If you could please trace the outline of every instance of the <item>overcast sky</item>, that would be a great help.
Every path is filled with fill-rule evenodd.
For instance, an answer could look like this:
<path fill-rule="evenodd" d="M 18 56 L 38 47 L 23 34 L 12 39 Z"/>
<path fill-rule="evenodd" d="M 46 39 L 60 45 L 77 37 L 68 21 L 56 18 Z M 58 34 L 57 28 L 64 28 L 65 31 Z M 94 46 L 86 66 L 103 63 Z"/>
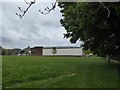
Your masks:
<path fill-rule="evenodd" d="M 2 27 L 2 34 L 0 34 L 0 38 L 2 39 L 2 46 L 6 48 L 20 48 L 22 49 L 28 46 L 29 45 L 30 47 L 39 46 L 47 47 L 58 46 L 80 46 L 80 42 L 79 41 L 75 44 L 71 44 L 68 39 L 63 38 L 64 36 L 62 35 L 66 32 L 64 28 L 64 27 L 61 26 L 60 22 L 59 22 L 62 17 L 60 11 L 59 7 L 58 7 L 53 11 L 51 12 L 47 15 L 43 15 L 38 12 L 39 9 L 42 10 L 46 7 L 48 6 L 51 7 L 51 2 L 40 2 L 33 5 L 26 14 L 23 18 L 24 19 L 20 19 L 16 16 L 16 12 L 19 13 L 20 13 L 17 7 L 20 6 L 24 9 L 28 6 L 25 3 L 21 2 L 2 2 L 0 6 L 2 6 L 2 9 L 0 9 L 0 18 L 2 15 L 2 20 L 0 20 L 0 27 Z"/>

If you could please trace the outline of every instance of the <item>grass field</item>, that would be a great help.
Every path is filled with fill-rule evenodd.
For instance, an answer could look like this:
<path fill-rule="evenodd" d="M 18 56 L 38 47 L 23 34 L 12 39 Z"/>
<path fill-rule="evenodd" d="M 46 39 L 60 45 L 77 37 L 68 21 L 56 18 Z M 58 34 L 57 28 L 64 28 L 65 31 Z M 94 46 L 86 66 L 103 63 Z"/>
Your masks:
<path fill-rule="evenodd" d="M 0 89 L 2 89 L 2 57 L 0 55 Z"/>
<path fill-rule="evenodd" d="M 81 57 L 45 57 L 25 56 L 4 56 L 2 62 L 2 71 L 3 88 L 47 88 L 118 88 L 119 82 L 120 84 L 119 77 L 118 66 L 117 64 L 112 62 L 110 63 L 109 63 L 101 58 L 93 57 L 89 58 Z"/>

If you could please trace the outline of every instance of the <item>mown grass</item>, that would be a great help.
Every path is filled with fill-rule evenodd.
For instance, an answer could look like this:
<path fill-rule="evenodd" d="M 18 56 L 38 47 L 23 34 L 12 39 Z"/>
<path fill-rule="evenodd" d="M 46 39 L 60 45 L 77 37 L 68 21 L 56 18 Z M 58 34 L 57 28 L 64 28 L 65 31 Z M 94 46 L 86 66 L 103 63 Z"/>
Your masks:
<path fill-rule="evenodd" d="M 45 57 L 25 56 L 4 56 L 2 62 L 2 72 L 3 88 L 118 88 L 119 86 L 119 77 L 118 64 L 114 63 L 109 63 L 101 58 L 93 57 L 89 58 L 81 57 Z"/>
<path fill-rule="evenodd" d="M 2 89 L 2 56 L 0 56 L 0 89 Z"/>

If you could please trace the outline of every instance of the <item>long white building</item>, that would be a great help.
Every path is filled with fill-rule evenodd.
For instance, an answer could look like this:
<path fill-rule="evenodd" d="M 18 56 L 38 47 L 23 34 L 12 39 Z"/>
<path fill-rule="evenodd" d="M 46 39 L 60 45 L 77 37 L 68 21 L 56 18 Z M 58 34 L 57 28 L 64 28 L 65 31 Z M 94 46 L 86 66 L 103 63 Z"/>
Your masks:
<path fill-rule="evenodd" d="M 83 54 L 82 48 L 78 47 L 56 47 L 57 52 L 56 53 L 55 55 L 62 56 L 82 56 Z M 52 52 L 53 48 L 51 47 L 44 47 L 43 50 L 43 54 L 44 56 L 48 56 L 53 55 Z"/>

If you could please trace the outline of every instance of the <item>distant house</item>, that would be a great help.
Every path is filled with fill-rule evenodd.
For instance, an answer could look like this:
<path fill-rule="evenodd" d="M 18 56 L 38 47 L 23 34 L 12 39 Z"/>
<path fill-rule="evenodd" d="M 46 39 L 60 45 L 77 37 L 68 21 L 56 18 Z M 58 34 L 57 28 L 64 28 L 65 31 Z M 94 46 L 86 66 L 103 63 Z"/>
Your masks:
<path fill-rule="evenodd" d="M 56 49 L 57 51 L 55 55 L 58 56 L 82 56 L 83 54 L 82 48 L 78 47 L 56 47 Z M 53 47 L 45 47 L 39 46 L 41 47 L 37 47 L 31 48 L 31 55 L 40 56 L 49 56 L 54 55 L 52 53 Z"/>

